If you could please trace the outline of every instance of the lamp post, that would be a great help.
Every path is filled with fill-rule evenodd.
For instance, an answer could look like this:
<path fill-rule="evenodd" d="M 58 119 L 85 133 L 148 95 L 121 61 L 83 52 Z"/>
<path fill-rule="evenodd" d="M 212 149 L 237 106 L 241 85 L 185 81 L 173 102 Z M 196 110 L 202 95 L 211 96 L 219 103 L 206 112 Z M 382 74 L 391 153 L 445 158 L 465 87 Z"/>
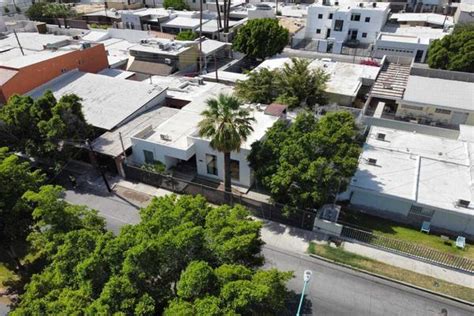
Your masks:
<path fill-rule="evenodd" d="M 304 283 L 298 308 L 296 315 L 296 316 L 300 316 L 301 314 L 301 309 L 303 304 L 306 287 L 310 280 L 312 275 L 312 271 L 310 270 L 305 270 L 304 272 L 303 279 Z"/>

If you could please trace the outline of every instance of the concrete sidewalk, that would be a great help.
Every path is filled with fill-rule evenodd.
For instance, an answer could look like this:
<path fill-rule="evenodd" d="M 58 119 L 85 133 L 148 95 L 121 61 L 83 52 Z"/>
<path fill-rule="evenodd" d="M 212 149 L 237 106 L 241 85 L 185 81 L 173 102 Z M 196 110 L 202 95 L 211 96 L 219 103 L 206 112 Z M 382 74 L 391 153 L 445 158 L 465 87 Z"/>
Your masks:
<path fill-rule="evenodd" d="M 468 274 L 448 269 L 389 252 L 384 251 L 360 244 L 345 241 L 343 244 L 344 250 L 357 254 L 394 266 L 437 278 L 452 283 L 472 288 L 474 288 L 474 277 Z M 262 240 L 268 245 L 293 252 L 306 253 L 310 242 L 324 243 L 328 235 L 313 232 L 267 220 L 264 220 L 253 217 L 265 223 L 261 231 Z M 114 184 L 114 190 L 129 199 L 135 199 L 136 203 L 143 207 L 147 205 L 153 196 L 164 196 L 173 192 L 140 183 L 135 183 L 120 179 L 115 179 Z"/>

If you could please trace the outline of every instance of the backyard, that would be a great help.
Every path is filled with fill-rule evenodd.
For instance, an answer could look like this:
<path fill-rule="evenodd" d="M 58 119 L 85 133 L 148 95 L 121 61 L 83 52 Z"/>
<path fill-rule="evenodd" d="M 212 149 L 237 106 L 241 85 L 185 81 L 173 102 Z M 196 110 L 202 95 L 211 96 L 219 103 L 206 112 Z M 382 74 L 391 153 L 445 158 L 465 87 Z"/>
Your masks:
<path fill-rule="evenodd" d="M 474 259 L 474 245 L 470 244 L 466 241 L 466 247 L 463 249 L 456 248 L 455 243 L 455 237 L 451 236 L 450 237 L 449 241 L 444 241 L 440 235 L 431 233 L 429 234 L 423 233 L 418 229 L 408 225 L 401 224 L 396 222 L 362 213 L 346 210 L 345 212 L 341 212 L 340 221 L 354 227 L 379 235 L 394 239 L 404 240 L 405 241 L 427 247 L 450 254 L 472 259 Z"/>

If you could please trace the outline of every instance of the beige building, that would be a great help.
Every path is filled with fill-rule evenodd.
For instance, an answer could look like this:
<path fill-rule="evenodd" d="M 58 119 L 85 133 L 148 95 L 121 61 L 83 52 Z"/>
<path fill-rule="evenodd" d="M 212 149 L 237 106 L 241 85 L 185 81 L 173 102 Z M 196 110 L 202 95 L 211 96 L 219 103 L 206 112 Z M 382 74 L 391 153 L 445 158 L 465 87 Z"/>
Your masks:
<path fill-rule="evenodd" d="M 427 77 L 415 75 L 410 75 L 402 99 L 398 101 L 398 105 L 395 116 L 420 122 L 424 121 L 433 125 L 439 124 L 451 126 L 457 126 L 461 124 L 474 125 L 474 78 L 466 76 L 467 81 L 457 80 L 451 80 L 433 77 Z"/>

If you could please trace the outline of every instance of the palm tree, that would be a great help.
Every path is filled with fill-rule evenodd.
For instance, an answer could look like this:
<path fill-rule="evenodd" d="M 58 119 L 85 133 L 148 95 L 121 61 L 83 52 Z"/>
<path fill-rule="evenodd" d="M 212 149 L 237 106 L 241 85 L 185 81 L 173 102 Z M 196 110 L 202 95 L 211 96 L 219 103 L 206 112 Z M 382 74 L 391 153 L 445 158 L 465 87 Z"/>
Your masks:
<path fill-rule="evenodd" d="M 239 151 L 241 145 L 247 138 L 253 130 L 251 125 L 255 118 L 251 117 L 249 111 L 241 107 L 242 103 L 238 98 L 232 95 L 219 94 L 217 98 L 207 100 L 207 109 L 200 114 L 204 117 L 199 123 L 199 136 L 210 139 L 210 147 L 224 154 L 224 184 L 226 192 L 231 192 L 231 160 L 230 156 L 232 151 Z"/>

